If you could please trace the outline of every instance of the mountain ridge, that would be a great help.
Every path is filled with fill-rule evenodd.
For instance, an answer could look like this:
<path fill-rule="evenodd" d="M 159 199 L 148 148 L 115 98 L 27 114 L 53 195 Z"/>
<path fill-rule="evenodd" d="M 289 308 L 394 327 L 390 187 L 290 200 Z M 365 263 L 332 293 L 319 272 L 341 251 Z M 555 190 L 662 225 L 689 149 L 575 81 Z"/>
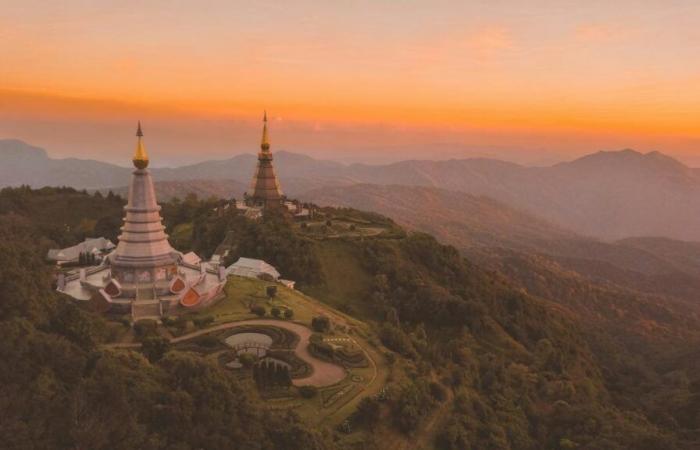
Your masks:
<path fill-rule="evenodd" d="M 642 153 L 628 149 L 614 152 L 599 152 L 566 162 L 544 167 L 528 167 L 504 161 L 484 158 L 455 159 L 442 161 L 410 160 L 383 165 L 349 164 L 314 159 L 306 155 L 287 152 L 275 152 L 275 164 L 284 192 L 294 197 L 314 188 L 361 184 L 425 186 L 487 197 L 577 233 L 613 241 L 627 237 L 660 236 L 683 240 L 700 240 L 700 171 L 659 152 Z M 73 187 L 98 189 L 126 185 L 130 169 L 93 161 L 59 160 L 47 158 L 45 165 L 12 161 L 1 149 L 9 142 L 16 148 L 18 141 L 0 142 L 0 185 L 68 185 Z M 154 178 L 159 181 L 232 180 L 245 184 L 249 183 L 256 161 L 253 154 L 241 154 L 225 160 L 207 161 L 182 167 L 153 169 Z"/>

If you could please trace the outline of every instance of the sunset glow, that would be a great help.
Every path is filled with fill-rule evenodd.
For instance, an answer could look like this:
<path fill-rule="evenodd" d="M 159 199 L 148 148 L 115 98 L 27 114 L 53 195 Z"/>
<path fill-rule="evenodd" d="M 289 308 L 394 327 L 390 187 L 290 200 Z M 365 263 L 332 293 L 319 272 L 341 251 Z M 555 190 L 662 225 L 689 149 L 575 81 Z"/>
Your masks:
<path fill-rule="evenodd" d="M 626 147 L 663 151 L 700 164 L 700 59 L 700 5 L 694 1 L 640 2 L 493 2 L 304 2 L 288 3 L 211 2 L 205 8 L 196 2 L 71 2 L 43 5 L 9 0 L 3 3 L 0 23 L 0 138 L 19 138 L 47 148 L 52 155 L 86 157 L 119 161 L 113 153 L 131 147 L 127 137 L 137 119 L 143 120 L 154 155 L 160 152 L 167 163 L 225 157 L 242 152 L 254 152 L 262 109 L 271 111 L 273 147 L 346 160 L 457 157 L 493 155 L 526 162 L 571 157 L 585 152 Z"/>

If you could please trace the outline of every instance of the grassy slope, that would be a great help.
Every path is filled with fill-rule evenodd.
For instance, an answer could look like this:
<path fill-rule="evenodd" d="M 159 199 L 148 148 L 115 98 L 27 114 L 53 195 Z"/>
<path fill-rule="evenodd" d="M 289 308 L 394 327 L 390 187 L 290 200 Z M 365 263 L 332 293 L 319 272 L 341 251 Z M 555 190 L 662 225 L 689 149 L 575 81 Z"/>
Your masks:
<path fill-rule="evenodd" d="M 309 294 L 324 301 L 335 308 L 345 311 L 358 313 L 363 317 L 367 316 L 365 309 L 366 305 L 362 300 L 367 296 L 370 287 L 371 277 L 361 266 L 361 255 L 359 249 L 350 242 L 339 240 L 324 240 L 316 242 L 315 249 L 321 261 L 323 277 L 326 282 L 322 285 L 316 285 L 307 289 Z"/>

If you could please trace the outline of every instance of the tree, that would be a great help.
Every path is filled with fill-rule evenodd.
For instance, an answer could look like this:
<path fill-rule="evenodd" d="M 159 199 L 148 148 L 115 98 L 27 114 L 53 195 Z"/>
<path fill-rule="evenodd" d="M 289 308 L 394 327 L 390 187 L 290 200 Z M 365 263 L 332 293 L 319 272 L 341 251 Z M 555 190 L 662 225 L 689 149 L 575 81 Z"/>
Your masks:
<path fill-rule="evenodd" d="M 380 410 L 381 406 L 379 401 L 373 397 L 366 397 L 361 400 L 352 416 L 354 422 L 364 425 L 373 430 L 379 422 L 381 412 Z"/>
<path fill-rule="evenodd" d="M 251 312 L 255 314 L 260 317 L 262 317 L 266 315 L 266 309 L 264 306 L 260 305 L 253 305 L 251 308 Z"/>
<path fill-rule="evenodd" d="M 316 396 L 318 392 L 318 388 L 315 386 L 310 385 L 300 386 L 299 391 L 300 395 L 304 398 L 308 399 L 312 398 Z"/>
<path fill-rule="evenodd" d="M 261 387 L 262 382 L 260 365 L 259 364 L 255 364 L 252 366 L 253 370 L 253 378 L 258 388 L 262 388 Z M 243 355 L 239 355 L 239 361 L 241 356 Z"/>
<path fill-rule="evenodd" d="M 271 313 L 273 317 L 278 318 L 280 317 L 281 313 L 281 311 L 279 307 L 275 306 L 271 308 Z"/>
<path fill-rule="evenodd" d="M 399 326 L 400 324 L 397 310 L 393 307 L 389 307 L 386 313 L 385 317 L 387 322 L 390 324 L 395 326 Z"/>
<path fill-rule="evenodd" d="M 276 297 L 277 291 L 277 286 L 275 285 L 268 285 L 266 288 L 266 294 L 268 298 L 270 300 Z"/>
<path fill-rule="evenodd" d="M 292 380 L 289 368 L 285 365 L 283 368 L 283 374 L 281 382 L 283 387 L 287 388 L 288 390 L 292 385 Z"/>
<path fill-rule="evenodd" d="M 271 383 L 275 386 L 281 386 L 282 384 L 282 370 L 281 365 L 276 363 L 272 363 L 272 377 L 273 383 Z"/>
<path fill-rule="evenodd" d="M 160 336 L 149 336 L 142 340 L 142 350 L 144 354 L 151 363 L 155 362 L 160 360 L 165 354 L 169 350 L 170 346 L 168 339 Z"/>
<path fill-rule="evenodd" d="M 293 309 L 289 308 L 286 308 L 284 312 L 284 316 L 286 319 L 290 319 L 293 318 L 294 314 L 294 313 Z"/>

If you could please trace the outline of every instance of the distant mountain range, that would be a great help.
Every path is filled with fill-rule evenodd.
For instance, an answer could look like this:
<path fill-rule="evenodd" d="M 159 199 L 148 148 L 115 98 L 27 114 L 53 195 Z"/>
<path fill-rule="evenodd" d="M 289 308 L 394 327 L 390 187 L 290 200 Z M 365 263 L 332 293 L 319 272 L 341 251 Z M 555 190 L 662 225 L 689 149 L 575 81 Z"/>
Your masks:
<path fill-rule="evenodd" d="M 576 234 L 525 212 L 513 208 L 485 196 L 474 196 L 466 193 L 422 186 L 357 184 L 344 187 L 325 187 L 308 191 L 301 198 L 322 205 L 346 207 L 375 212 L 388 216 L 410 229 L 423 231 L 434 235 L 442 241 L 461 249 L 470 249 L 484 247 L 505 247 L 526 250 L 538 250 L 547 242 L 554 239 L 576 239 Z"/>
<path fill-rule="evenodd" d="M 364 184 L 391 186 L 420 186 L 489 197 L 538 221 L 544 221 L 560 229 L 568 229 L 579 234 L 610 240 L 643 236 L 663 236 L 676 239 L 700 241 L 700 172 L 658 152 L 644 154 L 631 150 L 599 152 L 575 160 L 546 167 L 528 167 L 493 159 L 466 159 L 443 161 L 412 160 L 383 165 L 345 164 L 314 159 L 304 155 L 282 152 L 275 153 L 275 164 L 285 192 L 293 197 L 313 197 L 315 191 Z M 131 169 L 97 161 L 70 159 L 50 159 L 45 151 L 16 140 L 2 140 L 0 144 L 0 186 L 27 184 L 36 187 L 47 185 L 65 185 L 89 189 L 118 188 L 126 185 Z M 154 168 L 155 179 L 169 184 L 158 186 L 172 196 L 195 192 L 199 195 L 240 194 L 248 184 L 255 164 L 255 155 L 243 154 L 226 160 L 205 162 L 176 168 Z M 425 196 L 421 201 L 431 202 L 435 200 Z"/>
<path fill-rule="evenodd" d="M 657 237 L 640 237 L 608 242 L 579 235 L 539 218 L 488 198 L 430 187 L 414 186 L 358 184 L 354 186 L 318 189 L 307 192 L 304 197 L 319 204 L 348 207 L 375 212 L 391 217 L 403 226 L 434 235 L 442 242 L 453 245 L 474 260 L 503 271 L 503 262 L 517 260 L 521 266 L 531 266 L 529 272 L 536 273 L 542 265 L 549 271 L 567 272 L 594 282 L 612 284 L 641 293 L 673 296 L 697 307 L 700 296 L 700 242 L 689 242 Z"/>

